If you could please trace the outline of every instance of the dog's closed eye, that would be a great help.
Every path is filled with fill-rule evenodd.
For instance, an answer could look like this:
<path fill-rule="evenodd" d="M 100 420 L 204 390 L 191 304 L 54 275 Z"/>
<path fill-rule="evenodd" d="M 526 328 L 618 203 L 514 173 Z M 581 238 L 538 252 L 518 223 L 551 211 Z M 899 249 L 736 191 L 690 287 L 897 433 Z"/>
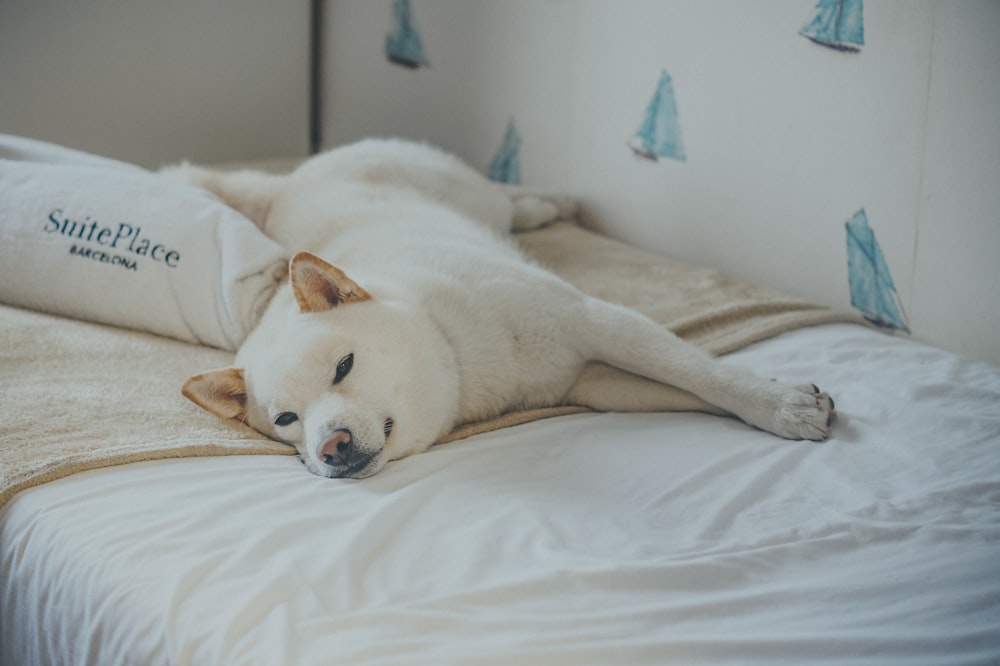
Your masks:
<path fill-rule="evenodd" d="M 298 415 L 292 412 L 283 412 L 275 418 L 274 423 L 277 426 L 282 427 L 290 425 L 298 420 Z"/>
<path fill-rule="evenodd" d="M 339 384 L 350 372 L 353 366 L 353 353 L 342 358 L 338 363 L 333 383 L 335 385 Z"/>

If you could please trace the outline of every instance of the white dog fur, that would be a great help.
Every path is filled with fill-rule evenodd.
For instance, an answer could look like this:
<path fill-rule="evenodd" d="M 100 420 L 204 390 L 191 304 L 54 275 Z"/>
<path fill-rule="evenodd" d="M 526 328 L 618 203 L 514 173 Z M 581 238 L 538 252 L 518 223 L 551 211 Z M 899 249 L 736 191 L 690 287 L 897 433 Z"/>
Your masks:
<path fill-rule="evenodd" d="M 511 410 L 577 403 L 603 411 L 642 411 L 676 408 L 677 387 L 694 394 L 688 408 L 734 415 L 752 425 L 785 438 L 821 440 L 829 436 L 834 413 L 832 400 L 813 385 L 787 386 L 719 362 L 637 312 L 584 295 L 562 279 L 525 259 L 508 236 L 511 229 L 528 229 L 574 212 L 566 199 L 514 194 L 488 181 L 455 158 L 429 146 L 394 140 L 368 140 L 314 157 L 288 176 L 246 171 L 226 174 L 189 166 L 172 169 L 168 175 L 211 190 L 290 250 L 303 250 L 290 263 L 289 276 L 238 353 L 235 367 L 194 376 L 182 387 L 185 396 L 220 417 L 242 420 L 267 436 L 294 445 L 309 470 L 322 476 L 362 478 L 377 472 L 389 461 L 423 451 L 461 424 L 487 419 Z"/>

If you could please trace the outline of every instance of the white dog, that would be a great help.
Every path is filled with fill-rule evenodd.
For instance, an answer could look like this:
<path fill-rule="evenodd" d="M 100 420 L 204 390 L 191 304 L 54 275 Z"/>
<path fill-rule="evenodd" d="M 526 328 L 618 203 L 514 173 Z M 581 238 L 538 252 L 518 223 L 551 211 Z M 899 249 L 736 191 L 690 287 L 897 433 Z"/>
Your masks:
<path fill-rule="evenodd" d="M 242 420 L 267 436 L 294 445 L 310 471 L 323 476 L 364 478 L 377 472 L 389 461 L 426 450 L 458 425 L 490 418 L 511 410 L 576 403 L 604 411 L 644 411 L 676 407 L 676 387 L 692 393 L 688 408 L 732 415 L 783 438 L 821 440 L 828 436 L 834 414 L 832 400 L 814 386 L 787 386 L 720 363 L 637 312 L 587 296 L 553 274 L 526 260 L 508 237 L 511 228 L 530 228 L 572 212 L 565 199 L 511 195 L 451 156 L 427 146 L 392 140 L 369 140 L 315 157 L 286 177 L 246 171 L 227 174 L 191 167 L 175 168 L 173 175 L 207 188 L 255 221 L 266 233 L 290 249 L 309 249 L 292 257 L 289 282 L 282 286 L 237 355 L 236 367 L 200 374 L 185 382 L 183 395 L 220 417 Z"/>

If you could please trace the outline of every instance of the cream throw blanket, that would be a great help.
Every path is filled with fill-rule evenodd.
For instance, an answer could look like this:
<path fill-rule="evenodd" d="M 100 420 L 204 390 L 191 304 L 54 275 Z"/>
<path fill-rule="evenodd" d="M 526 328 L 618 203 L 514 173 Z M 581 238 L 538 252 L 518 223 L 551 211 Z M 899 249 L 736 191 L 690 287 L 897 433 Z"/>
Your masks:
<path fill-rule="evenodd" d="M 293 450 L 236 423 L 223 422 L 185 401 L 178 389 L 190 374 L 231 364 L 232 353 L 141 333 L 0 306 L 0 506 L 22 489 L 90 469 L 145 460 L 175 457 L 241 454 L 294 454 Z M 639 309 L 687 339 L 719 355 L 794 328 L 835 321 L 860 321 L 856 316 L 824 308 L 727 277 L 711 269 L 690 266 L 647 254 L 567 223 L 518 236 L 521 243 L 534 258 L 589 293 Z M 470 424 L 449 435 L 445 441 L 554 415 L 582 411 L 578 408 L 557 407 L 509 414 L 487 422 Z"/>

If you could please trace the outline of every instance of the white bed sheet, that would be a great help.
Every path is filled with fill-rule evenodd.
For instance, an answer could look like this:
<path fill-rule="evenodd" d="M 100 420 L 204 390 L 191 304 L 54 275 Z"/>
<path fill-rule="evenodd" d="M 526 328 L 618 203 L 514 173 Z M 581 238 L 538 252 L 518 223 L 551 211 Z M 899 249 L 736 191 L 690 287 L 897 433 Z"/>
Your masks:
<path fill-rule="evenodd" d="M 785 442 L 731 420 L 697 414 L 579 415 L 546 420 L 442 446 L 393 464 L 369 480 L 330 480 L 310 476 L 294 458 L 261 456 L 186 459 L 143 463 L 88 472 L 25 491 L 0 512 L 0 652 L 4 664 L 574 664 L 761 663 L 1000 664 L 1000 369 L 853 325 L 828 325 L 789 333 L 726 357 L 771 376 L 816 382 L 833 393 L 842 416 L 832 440 L 822 444 Z"/>

